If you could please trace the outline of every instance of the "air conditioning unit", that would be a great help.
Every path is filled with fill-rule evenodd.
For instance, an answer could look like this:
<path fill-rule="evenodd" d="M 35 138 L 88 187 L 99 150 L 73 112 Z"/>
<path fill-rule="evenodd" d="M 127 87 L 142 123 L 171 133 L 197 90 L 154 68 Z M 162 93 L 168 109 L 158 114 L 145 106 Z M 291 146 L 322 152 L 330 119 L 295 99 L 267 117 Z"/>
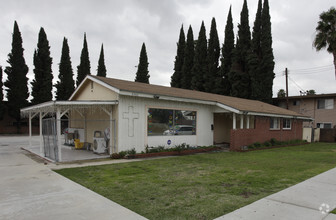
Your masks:
<path fill-rule="evenodd" d="M 104 137 L 102 136 L 101 131 L 96 131 L 94 132 L 93 143 L 93 152 L 98 154 L 105 153 L 106 153 L 107 150 L 106 145 L 106 141 Z"/>

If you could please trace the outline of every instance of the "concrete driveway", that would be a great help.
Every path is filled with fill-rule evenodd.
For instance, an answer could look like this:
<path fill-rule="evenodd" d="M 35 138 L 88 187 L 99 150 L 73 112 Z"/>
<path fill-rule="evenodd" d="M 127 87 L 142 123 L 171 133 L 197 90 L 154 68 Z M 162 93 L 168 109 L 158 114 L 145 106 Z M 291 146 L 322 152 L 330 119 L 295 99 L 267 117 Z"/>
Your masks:
<path fill-rule="evenodd" d="M 28 154 L 19 148 L 29 143 L 28 137 L 8 137 L 0 136 L 0 174 L 1 178 L 0 183 L 0 219 L 22 220 L 55 219 L 131 219 L 145 219 L 145 218 L 118 204 L 109 200 L 54 172 L 44 165 L 42 161 L 37 158 L 30 158 Z"/>

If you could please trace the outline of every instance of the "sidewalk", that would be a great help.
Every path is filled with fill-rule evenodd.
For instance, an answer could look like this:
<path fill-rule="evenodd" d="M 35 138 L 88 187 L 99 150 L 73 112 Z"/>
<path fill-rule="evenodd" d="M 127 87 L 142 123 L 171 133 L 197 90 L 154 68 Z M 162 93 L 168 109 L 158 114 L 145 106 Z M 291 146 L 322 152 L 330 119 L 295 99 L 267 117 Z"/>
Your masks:
<path fill-rule="evenodd" d="M 66 220 L 79 219 L 145 219 L 145 218 L 130 210 L 56 173 L 42 163 L 36 162 L 27 156 L 25 151 L 20 149 L 25 138 L 18 137 L 12 138 L 0 137 L 0 174 L 1 178 L 0 183 L 0 219 L 5 220 L 19 220 L 60 219 Z"/>
<path fill-rule="evenodd" d="M 336 220 L 336 214 L 329 214 L 328 212 L 336 208 L 336 168 L 334 168 L 298 184 L 259 200 L 255 202 L 216 219 L 217 220 L 233 220 L 237 219 L 244 220 L 267 220 L 271 219 L 278 220 L 302 220 L 300 219 L 309 220 Z"/>

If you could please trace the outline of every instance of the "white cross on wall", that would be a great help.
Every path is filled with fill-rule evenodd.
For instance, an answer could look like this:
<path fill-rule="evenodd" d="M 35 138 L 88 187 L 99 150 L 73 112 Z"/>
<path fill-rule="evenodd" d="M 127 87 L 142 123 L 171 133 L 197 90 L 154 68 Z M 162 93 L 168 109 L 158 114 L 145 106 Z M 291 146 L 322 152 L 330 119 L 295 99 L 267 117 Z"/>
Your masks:
<path fill-rule="evenodd" d="M 129 106 L 128 108 L 128 112 L 124 112 L 123 115 L 123 119 L 127 119 L 128 121 L 128 135 L 129 137 L 133 137 L 134 135 L 134 119 L 138 119 L 139 117 L 139 113 L 133 112 L 133 106 Z"/>

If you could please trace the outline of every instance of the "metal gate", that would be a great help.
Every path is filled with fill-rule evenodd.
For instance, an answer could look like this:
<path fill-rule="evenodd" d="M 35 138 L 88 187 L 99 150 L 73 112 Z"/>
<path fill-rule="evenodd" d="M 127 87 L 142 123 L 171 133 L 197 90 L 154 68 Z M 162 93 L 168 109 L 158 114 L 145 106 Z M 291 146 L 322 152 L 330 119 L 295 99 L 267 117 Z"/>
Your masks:
<path fill-rule="evenodd" d="M 56 119 L 54 118 L 50 118 L 46 119 L 43 119 L 42 127 L 43 143 L 44 147 L 44 151 L 45 157 L 47 157 L 55 161 L 57 161 L 59 160 L 58 155 L 58 146 L 56 122 Z"/>

